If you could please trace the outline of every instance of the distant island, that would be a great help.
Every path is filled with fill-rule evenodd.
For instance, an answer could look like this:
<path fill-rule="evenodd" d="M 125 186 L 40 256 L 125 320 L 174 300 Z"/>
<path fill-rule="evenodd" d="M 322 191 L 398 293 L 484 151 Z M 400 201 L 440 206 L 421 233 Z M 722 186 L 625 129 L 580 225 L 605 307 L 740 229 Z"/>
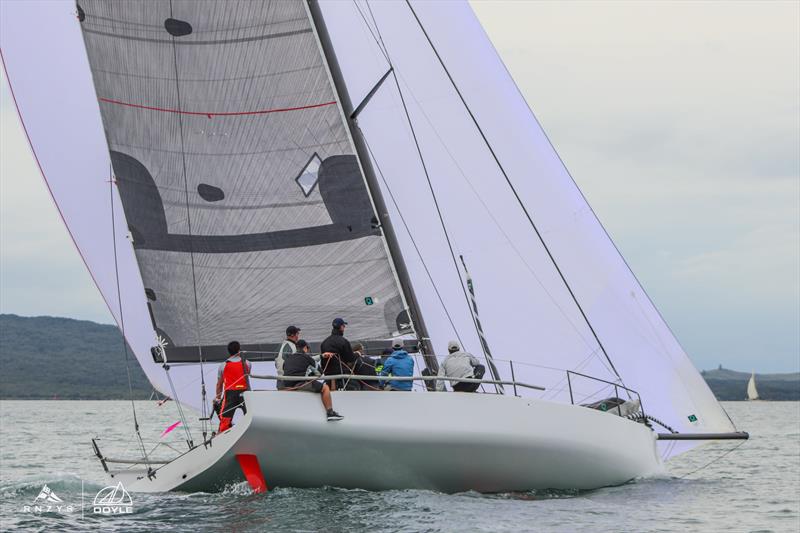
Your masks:
<path fill-rule="evenodd" d="M 764 400 L 787 401 L 800 401 L 800 373 L 762 374 L 755 373 L 755 379 L 760 399 Z M 700 371 L 709 386 L 719 400 L 744 400 L 746 396 L 746 389 L 751 373 L 747 372 L 740 372 L 723 368 L 721 364 L 716 370 Z"/>
<path fill-rule="evenodd" d="M 127 376 L 125 370 L 122 337 L 116 326 L 58 317 L 23 317 L 11 314 L 0 314 L 0 399 L 129 399 L 129 393 Z M 153 389 L 131 351 L 129 351 L 129 363 L 135 399 L 147 399 L 152 393 Z"/>
<path fill-rule="evenodd" d="M 129 399 L 128 382 L 124 367 L 124 353 L 122 337 L 116 326 L 58 317 L 23 317 L 11 314 L 0 314 L 0 399 Z M 720 368 L 701 372 L 706 381 L 719 400 L 744 400 L 750 373 Z M 755 374 L 760 397 L 765 400 L 800 400 L 800 373 L 782 374 Z M 129 362 L 135 399 L 148 399 L 154 390 L 130 351 Z"/>

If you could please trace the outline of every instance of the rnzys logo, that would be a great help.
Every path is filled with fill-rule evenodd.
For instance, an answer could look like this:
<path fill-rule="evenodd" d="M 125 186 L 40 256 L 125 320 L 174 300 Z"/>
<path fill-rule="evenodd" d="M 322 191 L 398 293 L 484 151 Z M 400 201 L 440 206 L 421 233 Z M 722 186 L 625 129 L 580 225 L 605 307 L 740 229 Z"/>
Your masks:
<path fill-rule="evenodd" d="M 117 485 L 105 487 L 98 492 L 94 499 L 93 506 L 93 514 L 113 515 L 118 514 L 128 514 L 133 512 L 132 499 L 130 495 L 120 481 Z"/>
<path fill-rule="evenodd" d="M 63 500 L 59 497 L 45 483 L 32 504 L 23 506 L 22 511 L 30 513 L 55 512 L 58 513 L 71 513 L 75 511 L 74 506 L 64 504 Z"/>

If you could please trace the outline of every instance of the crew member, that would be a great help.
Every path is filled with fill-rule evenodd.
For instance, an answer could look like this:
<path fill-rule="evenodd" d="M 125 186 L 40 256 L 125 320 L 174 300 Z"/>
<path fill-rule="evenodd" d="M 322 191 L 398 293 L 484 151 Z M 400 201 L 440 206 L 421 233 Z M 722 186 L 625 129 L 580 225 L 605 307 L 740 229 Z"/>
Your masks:
<path fill-rule="evenodd" d="M 406 377 L 412 377 L 414 370 L 414 361 L 407 352 L 403 349 L 403 341 L 400 339 L 395 339 L 392 346 L 393 351 L 390 357 L 386 360 L 380 373 L 381 376 Z M 413 386 L 413 382 L 404 380 L 402 381 L 389 379 L 385 386 L 385 390 L 390 391 L 411 391 Z"/>
<path fill-rule="evenodd" d="M 344 336 L 344 332 L 347 325 L 346 321 L 341 318 L 335 318 L 332 323 L 332 334 L 321 342 L 320 348 L 323 358 L 321 362 L 322 374 L 327 375 L 352 374 L 356 364 L 358 357 L 353 351 L 351 344 Z M 330 380 L 329 384 L 332 390 L 344 389 L 353 390 L 359 390 L 359 384 L 354 380 Z"/>
<path fill-rule="evenodd" d="M 458 342 L 453 340 L 448 343 L 448 355 L 439 367 L 438 377 L 455 378 L 467 378 L 482 379 L 485 373 L 485 368 L 476 357 L 466 351 L 462 351 Z M 471 382 L 465 382 L 454 379 L 449 380 L 454 391 L 459 392 L 476 392 L 481 383 Z M 437 390 L 442 391 L 446 390 L 444 379 L 437 381 Z"/>
<path fill-rule="evenodd" d="M 352 345 L 353 350 L 358 359 L 355 368 L 355 373 L 359 375 L 368 376 L 377 376 L 376 366 L 379 362 L 379 359 L 375 359 L 364 354 L 364 346 L 358 342 Z M 361 390 L 380 390 L 377 381 L 367 381 L 359 380 L 359 383 Z"/>
<path fill-rule="evenodd" d="M 301 329 L 293 325 L 292 325 L 286 328 L 286 337 L 280 347 L 277 355 L 275 361 L 276 372 L 279 377 L 284 375 L 284 363 L 287 356 L 297 351 L 296 343 L 300 337 Z M 282 389 L 282 380 L 278 380 L 278 389 Z"/>
<path fill-rule="evenodd" d="M 300 376 L 309 377 L 308 381 L 301 382 L 293 381 L 285 381 L 281 389 L 288 391 L 299 391 L 319 393 L 323 406 L 326 410 L 326 416 L 328 421 L 337 421 L 344 418 L 333 410 L 330 389 L 328 385 L 322 382 L 314 380 L 313 377 L 319 374 L 316 368 L 316 362 L 309 353 L 309 346 L 305 340 L 301 339 L 296 342 L 297 350 L 295 353 L 287 355 L 284 361 L 285 376 Z"/>
<path fill-rule="evenodd" d="M 220 421 L 219 431 L 220 433 L 232 427 L 232 421 L 235 410 L 241 408 L 246 415 L 246 408 L 243 396 L 243 391 L 250 390 L 249 381 L 249 376 L 251 369 L 251 364 L 245 360 L 241 353 L 240 343 L 232 340 L 227 347 L 229 358 L 219 366 L 215 402 L 222 402 L 219 415 Z"/>

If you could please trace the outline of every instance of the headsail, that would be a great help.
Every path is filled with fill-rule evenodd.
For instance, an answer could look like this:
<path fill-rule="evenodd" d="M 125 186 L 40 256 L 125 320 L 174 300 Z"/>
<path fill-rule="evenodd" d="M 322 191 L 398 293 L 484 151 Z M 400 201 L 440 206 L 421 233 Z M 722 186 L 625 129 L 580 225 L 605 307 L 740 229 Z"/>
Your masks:
<path fill-rule="evenodd" d="M 451 250 L 466 257 L 473 277 L 481 288 L 481 322 L 503 376 L 511 377 L 501 359 L 521 360 L 531 366 L 515 366 L 516 378 L 547 385 L 544 397 L 569 402 L 565 368 L 626 385 L 641 392 L 645 408 L 679 431 L 732 431 L 732 424 L 629 269 L 563 165 L 467 4 L 448 2 L 360 2 L 319 3 L 351 94 L 365 96 L 390 67 L 397 82 L 383 84 L 359 116 L 359 126 L 370 146 L 375 165 L 382 171 L 385 196 L 394 198 L 392 216 L 410 229 L 401 239 L 429 331 L 437 351 L 443 351 L 446 340 L 457 333 L 474 353 L 480 353 L 480 341 L 471 319 L 463 279 L 450 258 Z M 577 402 L 610 391 L 588 380 L 577 383 Z M 434 285 L 447 306 L 435 298 Z"/>

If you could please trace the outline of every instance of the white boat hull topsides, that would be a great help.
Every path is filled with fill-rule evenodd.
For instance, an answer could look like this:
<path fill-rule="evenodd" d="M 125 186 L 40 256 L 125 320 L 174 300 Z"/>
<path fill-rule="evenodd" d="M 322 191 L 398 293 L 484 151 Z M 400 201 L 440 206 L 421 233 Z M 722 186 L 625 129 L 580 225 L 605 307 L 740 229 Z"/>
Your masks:
<path fill-rule="evenodd" d="M 318 394 L 296 392 L 252 391 L 244 393 L 248 411 L 233 428 L 213 438 L 207 446 L 200 445 L 155 470 L 152 476 L 117 471 L 113 476 L 129 490 L 145 492 L 221 490 L 224 486 L 246 480 L 237 456 L 254 456 L 267 487 L 314 487 L 329 486 L 374 490 L 397 489 L 427 489 L 448 492 L 500 492 L 539 489 L 588 489 L 621 484 L 634 478 L 661 472 L 662 464 L 656 449 L 656 433 L 645 425 L 593 409 L 512 396 L 460 393 L 421 393 L 375 391 L 333 392 L 334 408 L 346 418 L 337 422 L 328 422 Z"/>

